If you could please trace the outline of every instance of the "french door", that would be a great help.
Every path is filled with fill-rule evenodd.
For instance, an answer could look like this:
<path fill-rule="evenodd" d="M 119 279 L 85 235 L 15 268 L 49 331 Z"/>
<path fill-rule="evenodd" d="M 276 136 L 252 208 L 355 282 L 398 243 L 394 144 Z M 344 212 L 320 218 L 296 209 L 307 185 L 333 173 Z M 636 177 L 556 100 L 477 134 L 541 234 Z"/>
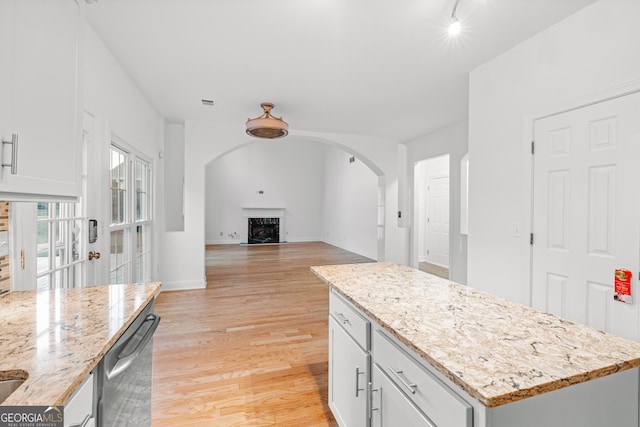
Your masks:
<path fill-rule="evenodd" d="M 11 204 L 11 217 L 15 219 L 13 223 L 17 232 L 16 241 L 19 247 L 20 260 L 15 260 L 13 290 L 22 290 L 68 288 L 85 286 L 85 277 L 84 236 L 86 228 L 86 218 L 82 217 L 81 203 L 18 202 Z"/>
<path fill-rule="evenodd" d="M 109 263 L 110 261 L 109 278 L 110 283 L 143 283 L 151 280 L 151 172 L 150 163 L 133 152 L 124 148 L 122 144 L 113 143 L 110 150 L 110 190 L 111 210 Z"/>

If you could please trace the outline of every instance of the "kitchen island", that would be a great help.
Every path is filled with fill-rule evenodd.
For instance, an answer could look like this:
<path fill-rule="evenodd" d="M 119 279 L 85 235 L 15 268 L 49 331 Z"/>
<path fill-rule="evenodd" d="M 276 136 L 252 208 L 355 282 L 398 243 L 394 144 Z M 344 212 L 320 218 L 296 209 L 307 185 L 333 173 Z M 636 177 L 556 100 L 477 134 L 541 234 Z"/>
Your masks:
<path fill-rule="evenodd" d="M 21 378 L 27 380 L 4 401 L 2 405 L 56 406 L 64 404 L 128 327 L 160 290 L 160 283 L 114 285 L 44 291 L 14 291 L 0 297 L 0 380 Z"/>
<path fill-rule="evenodd" d="M 368 373 L 362 375 L 364 361 L 360 362 L 353 378 L 357 377 L 355 389 L 367 381 L 374 383 L 368 394 L 369 419 L 374 420 L 386 411 L 375 412 L 383 393 L 376 388 L 376 378 L 389 383 L 387 390 L 396 387 L 425 420 L 425 425 L 464 425 L 471 426 L 520 425 L 595 425 L 638 426 L 638 368 L 640 364 L 640 343 L 600 331 L 404 266 L 388 263 L 312 267 L 312 271 L 331 286 L 330 325 L 339 325 L 330 330 L 330 340 L 338 340 L 343 328 L 369 359 Z M 439 394 L 455 416 L 444 415 L 435 407 L 433 417 L 421 405 L 421 399 L 428 403 L 431 398 L 414 377 L 421 375 L 447 392 Z M 367 334 L 358 332 L 359 324 L 370 325 Z M 355 424 L 343 420 L 337 415 L 342 426 Z M 398 369 L 403 363 L 410 368 Z"/>

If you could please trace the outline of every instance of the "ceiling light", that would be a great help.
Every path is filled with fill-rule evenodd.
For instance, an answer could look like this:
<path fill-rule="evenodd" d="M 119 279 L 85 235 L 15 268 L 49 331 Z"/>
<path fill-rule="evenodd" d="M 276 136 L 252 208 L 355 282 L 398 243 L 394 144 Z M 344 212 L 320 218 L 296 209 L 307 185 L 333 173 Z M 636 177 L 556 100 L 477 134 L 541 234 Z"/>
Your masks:
<path fill-rule="evenodd" d="M 461 30 L 461 26 L 460 21 L 456 18 L 454 17 L 451 22 L 449 28 L 449 33 L 452 37 L 453 36 L 457 35 L 460 31 Z"/>
<path fill-rule="evenodd" d="M 264 114 L 256 118 L 247 120 L 246 125 L 246 133 L 252 136 L 260 138 L 267 138 L 269 139 L 280 138 L 288 135 L 288 124 L 281 118 L 273 117 L 270 113 L 271 109 L 275 106 L 271 103 L 265 102 L 260 105 L 264 109 Z"/>
<path fill-rule="evenodd" d="M 449 33 L 452 37 L 456 35 L 460 32 L 461 28 L 461 24 L 456 15 L 457 8 L 460 0 L 456 0 L 456 1 L 452 10 L 451 19 L 451 21 L 449 27 Z"/>

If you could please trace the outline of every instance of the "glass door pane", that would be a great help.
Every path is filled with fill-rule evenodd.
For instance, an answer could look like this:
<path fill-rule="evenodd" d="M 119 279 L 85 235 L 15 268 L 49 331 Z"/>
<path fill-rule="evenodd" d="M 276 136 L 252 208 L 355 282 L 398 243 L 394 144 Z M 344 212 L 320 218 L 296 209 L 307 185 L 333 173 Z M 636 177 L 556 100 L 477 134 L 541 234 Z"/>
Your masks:
<path fill-rule="evenodd" d="M 126 279 L 125 272 L 126 274 L 126 249 L 125 251 L 126 235 L 125 230 L 117 230 L 111 232 L 110 247 L 110 281 L 112 284 L 117 283 L 124 283 Z"/>
<path fill-rule="evenodd" d="M 110 180 L 111 184 L 111 197 L 112 201 L 111 218 L 111 224 L 120 224 L 125 223 L 126 219 L 127 199 L 127 189 L 126 182 L 127 172 L 126 168 L 127 162 L 127 158 L 125 154 L 112 146 L 111 151 Z"/>

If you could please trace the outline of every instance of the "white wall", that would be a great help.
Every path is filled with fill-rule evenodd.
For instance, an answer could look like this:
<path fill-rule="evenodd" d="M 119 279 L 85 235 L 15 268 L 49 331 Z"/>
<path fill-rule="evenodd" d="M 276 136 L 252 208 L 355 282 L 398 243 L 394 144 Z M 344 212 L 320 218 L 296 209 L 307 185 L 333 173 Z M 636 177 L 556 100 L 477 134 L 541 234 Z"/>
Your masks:
<path fill-rule="evenodd" d="M 322 231 L 323 241 L 373 259 L 377 259 L 377 229 L 378 177 L 370 168 L 359 159 L 351 154 L 334 147 L 329 147 L 326 156 L 324 193 L 322 206 L 323 214 L 323 224 Z M 354 162 L 348 161 L 353 157 Z"/>
<path fill-rule="evenodd" d="M 377 257 L 377 223 L 378 177 L 368 166 L 358 159 L 350 163 L 351 154 L 337 147 L 323 142 L 300 140 L 294 137 L 282 140 L 258 141 L 243 146 L 213 161 L 206 166 L 206 200 L 205 227 L 207 244 L 238 243 L 243 231 L 247 226 L 242 207 L 286 208 L 285 237 L 288 242 L 311 241 L 323 241 L 374 259 Z"/>
<path fill-rule="evenodd" d="M 206 244 L 227 243 L 239 243 L 242 233 L 247 227 L 247 219 L 243 215 L 242 208 L 249 207 L 286 208 L 285 221 L 285 229 L 280 230 L 287 242 L 321 240 L 321 225 L 324 184 L 325 144 L 308 141 L 299 141 L 289 138 L 282 140 L 261 140 L 244 146 L 211 162 L 206 168 Z M 236 232 L 237 238 L 232 238 L 227 234 Z"/>
<path fill-rule="evenodd" d="M 164 203 L 165 231 L 180 231 L 184 230 L 184 218 L 183 214 L 184 204 L 184 194 L 183 190 L 185 165 L 184 160 L 184 125 L 176 123 L 165 123 L 164 128 L 163 163 L 165 167 L 164 174 Z"/>
<path fill-rule="evenodd" d="M 640 78 L 640 55 L 637 50 L 640 37 L 640 0 L 602 0 L 586 8 L 473 71 L 470 75 L 469 140 L 470 179 L 469 198 L 469 250 L 468 283 L 472 286 L 519 302 L 528 303 L 529 231 L 526 227 L 519 238 L 513 237 L 512 224 L 528 225 L 530 220 L 528 205 L 531 193 L 527 181 L 527 142 L 532 137 L 526 130 L 530 124 L 529 118 L 542 109 L 552 111 L 554 105 L 561 104 Z"/>
<path fill-rule="evenodd" d="M 161 127 L 163 123 L 161 118 L 140 91 L 90 26 L 86 24 L 85 37 L 84 64 L 84 109 L 95 115 L 99 115 L 108 121 L 111 131 L 119 137 L 149 157 L 157 160 L 162 138 Z"/>
<path fill-rule="evenodd" d="M 94 216 L 99 222 L 99 234 L 96 249 L 103 254 L 100 260 L 92 263 L 102 263 L 98 269 L 101 277 L 97 283 L 108 283 L 109 237 L 110 207 L 108 201 L 109 185 L 108 181 L 109 165 L 108 153 L 110 142 L 110 133 L 113 133 L 128 144 L 152 160 L 154 181 L 156 224 L 162 224 L 161 208 L 163 191 L 162 186 L 163 165 L 158 159 L 158 153 L 162 145 L 163 133 L 163 121 L 112 55 L 90 26 L 86 23 L 84 31 L 84 88 L 84 109 L 92 114 L 98 123 L 98 136 L 92 143 L 99 144 L 94 153 L 101 159 L 91 159 L 94 165 L 102 165 L 89 169 L 89 177 L 94 186 L 89 198 L 99 208 Z M 156 245 L 157 239 L 157 232 L 161 225 L 156 225 L 152 244 L 154 248 L 154 260 L 152 270 L 152 278 L 157 279 L 157 260 L 160 248 Z"/>
<path fill-rule="evenodd" d="M 162 233 L 160 247 L 167 249 L 162 252 L 159 264 L 161 273 L 160 277 L 166 289 L 200 288 L 205 286 L 205 264 L 204 260 L 205 240 L 205 167 L 207 163 L 251 141 L 244 132 L 242 123 L 228 123 L 200 122 L 187 120 L 185 124 L 185 172 L 185 228 L 183 232 Z M 385 215 L 387 219 L 385 224 L 383 254 L 378 259 L 407 263 L 407 234 L 405 229 L 400 229 L 394 220 L 397 209 L 397 168 L 397 141 L 386 138 L 294 131 L 286 138 L 324 142 L 340 146 L 364 161 L 380 175 L 384 176 Z"/>
<path fill-rule="evenodd" d="M 410 166 L 408 170 L 410 190 L 409 194 L 415 194 L 414 183 L 414 165 L 417 161 L 449 154 L 450 188 L 450 244 L 449 248 L 450 256 L 449 276 L 451 280 L 460 283 L 467 283 L 467 236 L 460 235 L 460 210 L 461 176 L 460 163 L 468 148 L 468 122 L 461 122 L 406 143 L 407 149 L 407 161 Z M 418 228 L 413 223 L 412 228 L 411 244 L 412 250 L 411 259 L 412 265 L 417 266 L 418 258 L 418 237 L 416 233 Z M 412 215 L 411 223 L 415 222 L 415 215 Z M 415 206 L 410 211 L 415 212 Z"/>

